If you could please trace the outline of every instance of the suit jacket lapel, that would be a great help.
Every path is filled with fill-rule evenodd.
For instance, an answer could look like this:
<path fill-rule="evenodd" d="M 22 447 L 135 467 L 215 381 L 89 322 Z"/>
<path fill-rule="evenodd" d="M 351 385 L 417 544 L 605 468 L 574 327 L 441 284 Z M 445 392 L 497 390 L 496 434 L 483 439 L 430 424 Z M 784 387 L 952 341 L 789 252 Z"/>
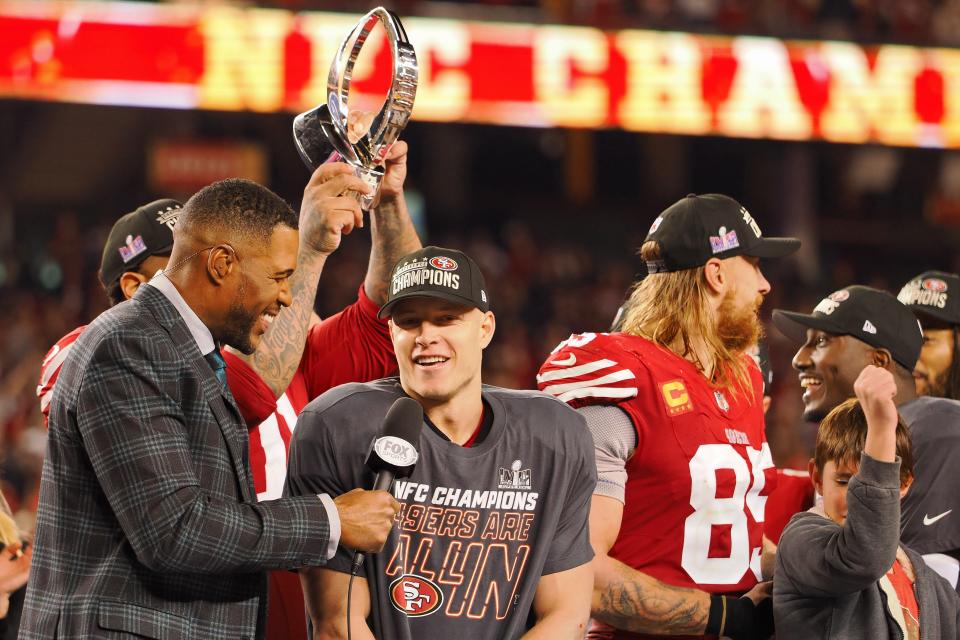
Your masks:
<path fill-rule="evenodd" d="M 181 315 L 162 293 L 153 287 L 141 286 L 135 294 L 135 298 L 147 305 L 156 317 L 159 323 L 167 329 L 173 341 L 182 348 L 184 358 L 190 361 L 193 368 L 201 380 L 202 388 L 224 438 L 239 481 L 242 497 L 247 501 L 256 501 L 255 491 L 248 461 L 249 444 L 246 426 L 232 393 L 223 387 L 202 354 Z"/>

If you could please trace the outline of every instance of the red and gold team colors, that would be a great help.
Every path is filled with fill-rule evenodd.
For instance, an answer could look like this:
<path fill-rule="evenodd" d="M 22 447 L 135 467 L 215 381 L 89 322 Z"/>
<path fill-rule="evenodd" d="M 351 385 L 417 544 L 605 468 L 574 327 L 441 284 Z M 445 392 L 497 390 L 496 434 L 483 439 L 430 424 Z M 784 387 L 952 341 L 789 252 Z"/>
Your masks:
<path fill-rule="evenodd" d="M 614 405 L 629 415 L 636 432 L 636 448 L 626 464 L 627 475 L 625 503 L 620 533 L 609 554 L 627 565 L 670 584 L 720 593 L 739 593 L 751 589 L 759 580 L 766 499 L 777 480 L 764 430 L 761 374 L 749 355 L 751 388 L 732 390 L 711 386 L 694 364 L 644 338 L 621 333 L 585 333 L 571 336 L 553 351 L 539 372 L 538 387 L 577 408 L 589 405 Z"/>

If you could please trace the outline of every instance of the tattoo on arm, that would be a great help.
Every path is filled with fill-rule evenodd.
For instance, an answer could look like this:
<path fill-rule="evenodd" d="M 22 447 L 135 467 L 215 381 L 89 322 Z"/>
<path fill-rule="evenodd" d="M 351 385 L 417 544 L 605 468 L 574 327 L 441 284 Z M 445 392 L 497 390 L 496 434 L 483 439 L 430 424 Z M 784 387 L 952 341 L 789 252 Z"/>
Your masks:
<path fill-rule="evenodd" d="M 645 633 L 702 635 L 705 630 L 709 614 L 710 599 L 708 594 L 697 590 L 669 585 L 617 563 L 616 576 L 611 580 L 598 581 L 594 592 L 593 617 L 622 630 Z"/>
<path fill-rule="evenodd" d="M 248 357 L 235 351 L 232 352 L 249 364 L 271 389 L 277 398 L 284 393 L 298 368 L 303 353 L 319 280 L 326 257 L 318 257 L 302 262 L 291 277 L 291 306 L 283 309 L 264 334 L 256 351 Z"/>
<path fill-rule="evenodd" d="M 364 287 L 367 297 L 376 304 L 381 305 L 386 301 L 389 277 L 393 266 L 402 256 L 418 249 L 422 246 L 408 213 L 405 202 L 402 197 L 382 204 L 371 214 L 372 245 Z"/>

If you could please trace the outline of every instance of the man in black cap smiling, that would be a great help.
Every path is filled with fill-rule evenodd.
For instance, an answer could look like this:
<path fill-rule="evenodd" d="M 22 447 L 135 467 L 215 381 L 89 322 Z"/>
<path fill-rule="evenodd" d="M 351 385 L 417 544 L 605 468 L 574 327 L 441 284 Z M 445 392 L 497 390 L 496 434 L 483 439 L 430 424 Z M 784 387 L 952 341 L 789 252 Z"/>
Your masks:
<path fill-rule="evenodd" d="M 819 422 L 836 406 L 855 395 L 853 385 L 863 368 L 872 365 L 889 370 L 893 375 L 897 389 L 895 400 L 899 412 L 910 429 L 915 463 L 913 484 L 901 503 L 902 542 L 925 556 L 928 564 L 957 586 L 960 552 L 960 476 L 953 467 L 960 453 L 960 402 L 943 398 L 918 397 L 912 375 L 924 341 L 919 323 L 911 311 L 889 293 L 868 287 L 853 285 L 832 293 L 821 301 L 810 314 L 778 310 L 773 313 L 774 324 L 786 335 L 802 345 L 792 360 L 803 388 L 804 420 Z"/>
<path fill-rule="evenodd" d="M 495 322 L 482 274 L 472 259 L 457 250 L 428 247 L 402 257 L 393 269 L 387 301 L 379 312 L 388 318 L 400 377 L 338 387 L 313 400 L 301 413 L 291 444 L 287 491 L 295 495 L 340 494 L 373 484 L 373 475 L 364 462 L 389 408 L 399 397 L 408 396 L 423 406 L 425 425 L 419 437 L 419 460 L 409 479 L 394 483 L 393 494 L 403 506 L 383 552 L 368 557 L 348 605 L 353 550 L 341 548 L 325 566 L 300 573 L 307 605 L 316 638 L 460 638 L 477 640 L 521 637 L 581 638 L 589 615 L 593 576 L 587 526 L 590 502 L 596 479 L 590 436 L 581 417 L 558 400 L 534 391 L 514 391 L 481 384 L 481 355 L 494 336 Z"/>
<path fill-rule="evenodd" d="M 918 394 L 960 400 L 960 360 L 958 356 L 958 329 L 960 319 L 960 275 L 936 271 L 928 271 L 917 276 L 905 284 L 898 295 L 898 299 L 913 311 L 920 321 L 924 336 L 924 342 L 914 373 Z"/>

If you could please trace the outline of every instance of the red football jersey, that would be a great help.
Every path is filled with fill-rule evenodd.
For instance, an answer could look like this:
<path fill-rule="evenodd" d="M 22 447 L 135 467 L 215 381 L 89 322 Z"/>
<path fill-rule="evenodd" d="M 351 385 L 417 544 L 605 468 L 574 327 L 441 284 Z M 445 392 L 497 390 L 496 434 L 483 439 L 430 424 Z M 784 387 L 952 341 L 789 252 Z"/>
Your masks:
<path fill-rule="evenodd" d="M 783 530 L 793 515 L 807 510 L 815 504 L 815 492 L 810 475 L 807 471 L 788 469 L 777 469 L 777 487 L 770 493 L 767 501 L 764 534 L 777 545 Z"/>
<path fill-rule="evenodd" d="M 258 500 L 269 500 L 281 497 L 287 470 L 287 457 L 290 439 L 298 416 L 307 403 L 332 387 L 351 382 L 364 382 L 395 374 L 397 366 L 386 320 L 377 319 L 378 306 L 368 299 L 361 285 L 357 301 L 309 329 L 301 361 L 286 391 L 278 398 L 254 370 L 232 353 L 224 351 L 229 386 L 250 429 L 250 461 Z"/>
<path fill-rule="evenodd" d="M 777 478 L 764 432 L 761 374 L 751 358 L 743 355 L 749 365 L 752 388 L 735 394 L 712 386 L 692 363 L 643 338 L 620 333 L 602 334 L 586 333 L 572 336 L 556 348 L 538 374 L 538 387 L 576 407 L 594 404 L 615 405 L 629 414 L 637 433 L 637 448 L 627 464 L 626 496 L 621 529 L 609 555 L 636 569 L 668 583 L 720 593 L 745 592 L 759 580 L 765 502 Z"/>
<path fill-rule="evenodd" d="M 40 376 L 36 390 L 40 403 L 45 425 L 48 423 L 50 402 L 60 370 L 73 344 L 85 329 L 87 325 L 82 325 L 65 335 L 52 346 L 42 361 Z"/>

